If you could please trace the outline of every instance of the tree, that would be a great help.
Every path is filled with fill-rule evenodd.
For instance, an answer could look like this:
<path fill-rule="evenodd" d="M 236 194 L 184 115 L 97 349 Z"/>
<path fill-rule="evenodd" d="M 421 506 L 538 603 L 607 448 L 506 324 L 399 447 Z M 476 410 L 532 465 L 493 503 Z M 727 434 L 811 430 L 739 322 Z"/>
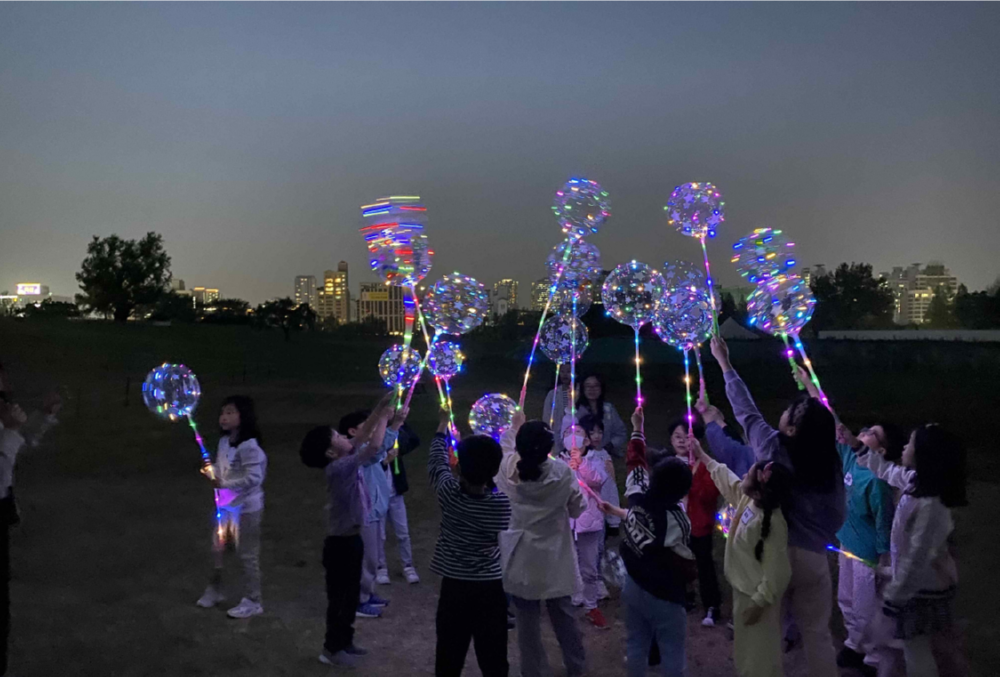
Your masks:
<path fill-rule="evenodd" d="M 746 325 L 747 315 L 746 299 L 740 298 L 738 302 L 732 294 L 727 292 L 721 296 L 721 303 L 719 311 L 719 320 L 720 324 L 724 322 L 731 317 L 742 325 Z"/>
<path fill-rule="evenodd" d="M 29 304 L 24 307 L 24 316 L 29 319 L 75 318 L 80 316 L 80 311 L 77 305 L 73 303 L 54 301 L 48 298 L 37 304 Z"/>
<path fill-rule="evenodd" d="M 886 281 L 873 277 L 871 264 L 842 263 L 834 272 L 815 278 L 811 285 L 817 304 L 811 326 L 816 331 L 833 328 L 842 329 L 863 329 L 891 327 L 895 302 L 894 296 Z"/>
<path fill-rule="evenodd" d="M 959 285 L 953 304 L 953 314 L 958 326 L 969 329 L 988 329 L 1000 327 L 1000 288 L 996 288 L 996 283 L 986 291 L 969 292 L 965 285 Z"/>
<path fill-rule="evenodd" d="M 297 306 L 291 298 L 287 297 L 266 302 L 258 306 L 255 312 L 255 318 L 260 326 L 280 328 L 283 332 L 286 342 L 290 340 L 291 331 L 298 331 L 315 327 L 316 313 L 306 304 L 301 304 Z"/>
<path fill-rule="evenodd" d="M 192 298 L 171 291 L 163 294 L 153 309 L 149 319 L 153 321 L 164 322 L 172 321 L 185 322 L 194 322 L 196 318 L 196 312 Z"/>
<path fill-rule="evenodd" d="M 171 260 L 164 249 L 162 235 L 150 232 L 140 240 L 125 240 L 114 234 L 104 239 L 94 236 L 87 249 L 87 255 L 76 278 L 83 293 L 77 295 L 77 302 L 87 310 L 113 317 L 116 322 L 126 322 L 140 306 L 154 306 L 163 297 L 171 280 L 170 266 Z"/>
<path fill-rule="evenodd" d="M 952 328 L 958 325 L 954 313 L 954 305 L 950 294 L 947 288 L 942 286 L 938 286 L 935 291 L 925 315 L 925 322 L 929 328 L 939 329 Z"/>
<path fill-rule="evenodd" d="M 216 324 L 248 324 L 250 320 L 250 305 L 247 301 L 236 298 L 225 298 L 216 300 L 204 306 L 199 308 L 200 320 L 205 323 Z"/>

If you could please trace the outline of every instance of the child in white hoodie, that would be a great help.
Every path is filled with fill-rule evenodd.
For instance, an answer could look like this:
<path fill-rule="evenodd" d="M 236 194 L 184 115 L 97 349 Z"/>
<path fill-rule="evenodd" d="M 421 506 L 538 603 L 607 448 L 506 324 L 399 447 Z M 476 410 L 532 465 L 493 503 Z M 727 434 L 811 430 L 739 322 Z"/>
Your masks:
<path fill-rule="evenodd" d="M 231 618 L 243 619 L 263 613 L 259 557 L 260 549 L 261 521 L 264 503 L 263 483 L 266 473 L 267 457 L 259 445 L 260 436 L 253 400 L 243 396 L 232 396 L 224 401 L 221 409 L 219 423 L 223 436 L 220 440 L 216 461 L 212 468 L 215 478 L 213 482 L 218 491 L 220 522 L 213 531 L 213 550 L 214 568 L 211 581 L 197 604 L 204 608 L 211 608 L 223 601 L 222 585 L 223 557 L 227 541 L 233 545 L 243 565 L 245 593 L 239 604 L 227 612 Z"/>

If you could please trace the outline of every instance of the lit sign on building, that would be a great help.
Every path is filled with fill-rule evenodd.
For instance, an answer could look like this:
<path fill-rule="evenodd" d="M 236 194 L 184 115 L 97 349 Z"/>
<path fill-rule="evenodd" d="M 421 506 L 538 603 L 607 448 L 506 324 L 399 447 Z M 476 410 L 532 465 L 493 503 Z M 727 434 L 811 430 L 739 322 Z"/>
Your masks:
<path fill-rule="evenodd" d="M 37 283 L 21 283 L 16 285 L 16 294 L 22 296 L 33 296 L 41 295 L 42 291 L 42 285 Z"/>

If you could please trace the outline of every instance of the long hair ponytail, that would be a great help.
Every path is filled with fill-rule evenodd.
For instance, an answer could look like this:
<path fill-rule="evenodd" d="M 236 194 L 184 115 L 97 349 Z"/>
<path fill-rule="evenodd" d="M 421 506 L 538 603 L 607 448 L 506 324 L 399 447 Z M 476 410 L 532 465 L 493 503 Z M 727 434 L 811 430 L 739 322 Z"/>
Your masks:
<path fill-rule="evenodd" d="M 749 470 L 753 475 L 755 486 L 760 495 L 758 503 L 764 512 L 760 537 L 754 548 L 754 555 L 758 562 L 762 560 L 765 541 L 770 534 L 773 511 L 782 509 L 790 492 L 792 481 L 792 474 L 785 467 L 778 464 L 770 464 L 769 475 L 766 481 L 760 481 L 758 472 L 767 469 L 763 462 L 759 462 Z"/>
<path fill-rule="evenodd" d="M 524 423 L 516 434 L 515 445 L 520 458 L 517 464 L 518 475 L 521 481 L 537 481 L 542 475 L 541 465 L 546 462 L 553 447 L 554 437 L 552 432 L 548 425 L 541 421 L 535 420 Z"/>

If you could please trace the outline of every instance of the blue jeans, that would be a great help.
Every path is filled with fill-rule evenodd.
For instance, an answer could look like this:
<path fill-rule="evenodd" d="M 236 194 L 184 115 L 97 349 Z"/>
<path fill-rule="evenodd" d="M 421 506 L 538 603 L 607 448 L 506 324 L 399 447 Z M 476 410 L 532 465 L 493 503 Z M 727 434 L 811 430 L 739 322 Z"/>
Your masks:
<path fill-rule="evenodd" d="M 662 655 L 660 669 L 664 677 L 684 677 L 686 664 L 685 647 L 687 620 L 684 606 L 657 598 L 640 587 L 631 577 L 627 577 L 622 593 L 627 633 L 627 649 L 628 677 L 646 677 L 649 649 L 654 638 Z"/>

